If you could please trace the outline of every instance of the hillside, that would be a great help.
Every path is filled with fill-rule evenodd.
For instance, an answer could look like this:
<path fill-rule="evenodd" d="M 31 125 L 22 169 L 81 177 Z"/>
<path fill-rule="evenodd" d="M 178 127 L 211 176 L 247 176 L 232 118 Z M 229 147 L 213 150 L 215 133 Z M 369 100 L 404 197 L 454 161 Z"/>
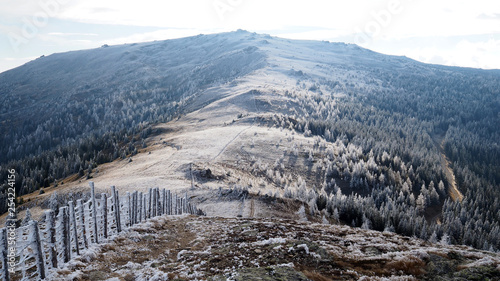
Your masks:
<path fill-rule="evenodd" d="M 468 245 L 483 250 L 496 251 L 500 250 L 500 147 L 498 143 L 500 118 L 500 72 L 422 64 L 407 58 L 383 55 L 350 44 L 310 41 L 296 41 L 241 31 L 172 40 L 116 46 L 46 56 L 15 69 L 0 74 L 0 102 L 6 105 L 0 113 L 1 128 L 10 132 L 1 136 L 1 176 L 5 177 L 7 166 L 16 168 L 18 196 L 36 191 L 20 209 L 30 207 L 35 214 L 48 205 L 46 201 L 56 189 L 60 196 L 71 197 L 88 186 L 87 180 L 92 179 L 99 189 L 114 185 L 121 190 L 144 190 L 157 186 L 180 190 L 189 189 L 198 206 L 210 216 L 234 217 L 238 215 L 265 218 L 266 204 L 223 202 L 208 199 L 212 191 L 227 188 L 242 190 L 254 196 L 295 199 L 306 204 L 307 213 L 351 226 L 396 233 L 435 242 L 448 237 L 451 243 Z M 44 188 L 45 194 L 38 195 L 38 188 Z"/>
<path fill-rule="evenodd" d="M 58 280 L 146 280 L 150 281 L 171 280 L 309 280 L 317 281 L 334 280 L 500 280 L 500 257 L 492 253 L 474 250 L 470 248 L 427 243 L 418 239 L 399 236 L 392 233 L 359 230 L 345 226 L 331 225 L 274 218 L 260 219 L 253 218 L 187 217 L 169 218 L 162 217 L 137 226 L 102 246 L 88 251 L 61 269 L 53 272 L 49 277 Z"/>

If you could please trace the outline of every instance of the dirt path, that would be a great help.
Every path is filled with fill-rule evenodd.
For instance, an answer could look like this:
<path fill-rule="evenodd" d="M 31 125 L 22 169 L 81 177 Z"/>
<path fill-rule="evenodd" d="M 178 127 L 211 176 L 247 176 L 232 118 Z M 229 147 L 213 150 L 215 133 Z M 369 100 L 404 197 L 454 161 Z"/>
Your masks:
<path fill-rule="evenodd" d="M 445 169 L 445 173 L 449 183 L 450 183 L 450 188 L 449 186 L 448 192 L 451 198 L 455 201 L 462 201 L 464 196 L 463 195 L 457 188 L 455 176 L 452 169 L 451 168 L 451 164 L 447 156 L 445 155 L 444 150 L 444 139 L 443 139 L 440 144 L 441 154 L 443 165 Z"/>

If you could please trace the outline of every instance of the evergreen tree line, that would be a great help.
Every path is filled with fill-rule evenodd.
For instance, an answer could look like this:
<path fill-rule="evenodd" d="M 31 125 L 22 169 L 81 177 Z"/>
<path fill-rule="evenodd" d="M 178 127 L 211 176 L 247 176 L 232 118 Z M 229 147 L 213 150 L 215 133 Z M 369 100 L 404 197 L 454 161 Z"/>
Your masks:
<path fill-rule="evenodd" d="M 316 136 L 339 147 L 352 145 L 358 149 L 355 158 L 349 149 L 339 149 L 329 156 L 325 151 L 313 153 L 302 152 L 304 157 L 319 161 L 317 173 L 322 173 L 323 183 L 317 184 L 313 193 L 305 192 L 299 183 L 291 187 L 284 182 L 278 182 L 285 190 L 286 196 L 314 203 L 316 207 L 343 222 L 355 226 L 365 226 L 378 230 L 388 230 L 405 235 L 431 240 L 443 239 L 452 243 L 470 245 L 481 249 L 498 251 L 500 247 L 500 189 L 499 185 L 500 149 L 499 143 L 500 105 L 498 98 L 500 89 L 500 79 L 493 73 L 472 70 L 450 71 L 437 69 L 437 75 L 427 75 L 421 71 L 396 73 L 392 71 L 364 69 L 369 72 L 356 77 L 356 84 L 349 79 L 333 81 L 322 78 L 305 79 L 297 83 L 296 90 L 280 93 L 290 99 L 282 113 L 262 121 L 274 126 L 292 129 L 310 136 Z M 459 188 L 466 198 L 461 202 L 453 202 L 447 194 L 450 184 L 445 174 L 441 152 L 449 158 Z M 272 171 L 267 173 L 274 181 L 277 175 Z M 436 208 L 441 209 L 436 215 Z"/>

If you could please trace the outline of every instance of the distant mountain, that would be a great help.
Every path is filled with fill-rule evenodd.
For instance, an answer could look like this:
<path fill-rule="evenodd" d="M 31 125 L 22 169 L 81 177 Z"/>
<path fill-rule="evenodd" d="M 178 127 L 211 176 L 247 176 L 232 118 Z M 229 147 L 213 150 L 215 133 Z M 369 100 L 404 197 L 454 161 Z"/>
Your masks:
<path fill-rule="evenodd" d="M 190 177 L 185 168 L 193 164 L 196 179 L 201 181 L 200 185 L 213 183 L 242 186 L 245 179 L 249 179 L 247 188 L 264 187 L 254 192 L 298 199 L 308 203 L 311 212 L 322 212 L 344 223 L 377 230 L 386 230 L 427 239 L 449 235 L 451 243 L 461 243 L 488 250 L 500 250 L 500 144 L 500 71 L 452 67 L 425 64 L 403 57 L 383 55 L 351 44 L 282 39 L 241 31 L 154 42 L 116 46 L 50 55 L 0 74 L 0 127 L 5 133 L 0 136 L 1 176 L 6 176 L 6 167 L 16 167 L 19 196 L 47 186 L 71 175 L 81 180 L 100 176 L 96 170 L 102 164 L 135 156 L 137 152 L 176 148 L 175 157 L 166 165 L 163 160 L 174 155 L 171 150 L 161 150 L 164 158 L 150 158 L 157 170 L 141 175 L 141 179 L 161 178 L 166 173 L 184 172 L 175 179 Z M 125 176 L 110 179 L 129 181 Z"/>

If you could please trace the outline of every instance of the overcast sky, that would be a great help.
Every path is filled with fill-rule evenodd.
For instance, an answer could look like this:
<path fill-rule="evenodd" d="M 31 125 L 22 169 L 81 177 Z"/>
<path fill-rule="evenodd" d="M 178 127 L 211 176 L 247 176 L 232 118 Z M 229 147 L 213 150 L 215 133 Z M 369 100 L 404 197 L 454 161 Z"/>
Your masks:
<path fill-rule="evenodd" d="M 242 29 L 292 39 L 307 39 L 337 41 L 352 43 L 386 54 L 404 55 L 423 62 L 470 67 L 500 69 L 500 0 L 457 1 L 453 0 L 376 0 L 289 1 L 257 0 L 143 0 L 139 1 L 101 0 L 0 0 L 0 72 L 20 65 L 39 56 L 66 51 L 99 47 L 104 44 L 118 44 L 167 39 Z"/>

